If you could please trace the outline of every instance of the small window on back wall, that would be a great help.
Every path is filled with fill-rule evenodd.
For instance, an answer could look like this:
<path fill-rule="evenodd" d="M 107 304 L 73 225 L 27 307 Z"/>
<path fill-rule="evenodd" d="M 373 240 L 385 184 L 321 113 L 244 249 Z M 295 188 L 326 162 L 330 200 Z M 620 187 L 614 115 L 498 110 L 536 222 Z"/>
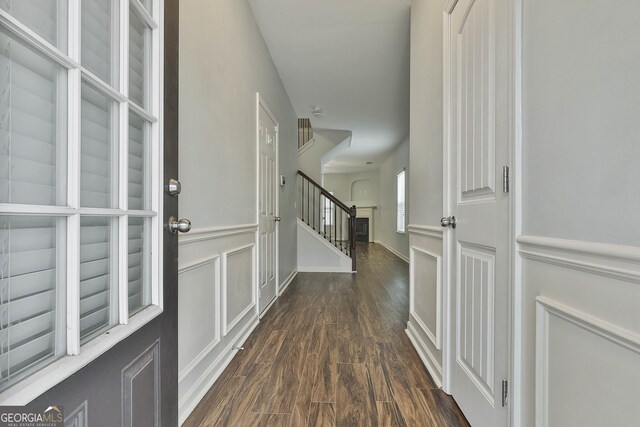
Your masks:
<path fill-rule="evenodd" d="M 406 172 L 403 170 L 396 175 L 397 200 L 397 222 L 396 231 L 401 233 L 405 232 L 406 225 L 405 216 L 406 218 L 405 187 Z"/>

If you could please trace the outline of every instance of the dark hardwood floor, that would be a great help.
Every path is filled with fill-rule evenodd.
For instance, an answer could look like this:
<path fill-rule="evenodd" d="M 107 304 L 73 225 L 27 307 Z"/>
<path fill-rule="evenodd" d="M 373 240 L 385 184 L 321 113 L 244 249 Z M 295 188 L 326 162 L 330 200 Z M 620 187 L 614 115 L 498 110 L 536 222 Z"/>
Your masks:
<path fill-rule="evenodd" d="M 358 245 L 358 274 L 300 273 L 281 298 L 276 302 L 244 344 L 245 350 L 238 353 L 187 420 L 183 426 L 466 426 L 467 422 L 453 399 L 437 388 L 416 353 L 404 331 L 408 317 L 409 269 L 407 264 L 378 244 Z"/>

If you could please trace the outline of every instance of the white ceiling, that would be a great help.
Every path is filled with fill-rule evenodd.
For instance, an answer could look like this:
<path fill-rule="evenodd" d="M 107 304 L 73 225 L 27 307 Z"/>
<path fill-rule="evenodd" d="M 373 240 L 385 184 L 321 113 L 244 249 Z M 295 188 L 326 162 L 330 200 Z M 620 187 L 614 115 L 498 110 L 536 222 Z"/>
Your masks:
<path fill-rule="evenodd" d="M 362 171 L 379 167 L 388 154 L 409 133 L 409 62 L 410 0 L 248 0 L 298 117 L 311 117 L 312 126 L 317 128 L 347 130 L 352 132 L 352 137 L 323 157 L 325 173 Z M 310 115 L 313 106 L 322 106 L 324 116 L 321 120 Z M 366 165 L 366 161 L 372 161 L 373 165 Z"/>

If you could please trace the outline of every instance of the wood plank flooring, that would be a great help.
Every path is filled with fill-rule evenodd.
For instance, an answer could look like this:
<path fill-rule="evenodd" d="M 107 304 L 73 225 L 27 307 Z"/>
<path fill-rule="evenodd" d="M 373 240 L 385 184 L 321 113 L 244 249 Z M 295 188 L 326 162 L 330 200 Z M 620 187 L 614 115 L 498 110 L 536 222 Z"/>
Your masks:
<path fill-rule="evenodd" d="M 407 264 L 378 244 L 358 245 L 358 274 L 300 273 L 281 298 L 279 298 L 244 344 L 245 350 L 238 353 L 183 425 L 187 427 L 196 426 L 340 426 L 469 426 L 453 399 L 436 387 L 404 332 L 408 318 L 409 269 Z"/>

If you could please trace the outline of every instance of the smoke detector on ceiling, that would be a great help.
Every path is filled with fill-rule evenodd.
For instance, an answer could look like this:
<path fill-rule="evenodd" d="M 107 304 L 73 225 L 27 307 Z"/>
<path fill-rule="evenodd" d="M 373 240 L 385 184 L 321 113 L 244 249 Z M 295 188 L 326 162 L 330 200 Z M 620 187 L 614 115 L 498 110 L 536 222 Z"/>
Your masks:
<path fill-rule="evenodd" d="M 311 114 L 316 118 L 321 119 L 323 116 L 323 108 L 319 106 L 312 106 L 311 109 Z"/>

